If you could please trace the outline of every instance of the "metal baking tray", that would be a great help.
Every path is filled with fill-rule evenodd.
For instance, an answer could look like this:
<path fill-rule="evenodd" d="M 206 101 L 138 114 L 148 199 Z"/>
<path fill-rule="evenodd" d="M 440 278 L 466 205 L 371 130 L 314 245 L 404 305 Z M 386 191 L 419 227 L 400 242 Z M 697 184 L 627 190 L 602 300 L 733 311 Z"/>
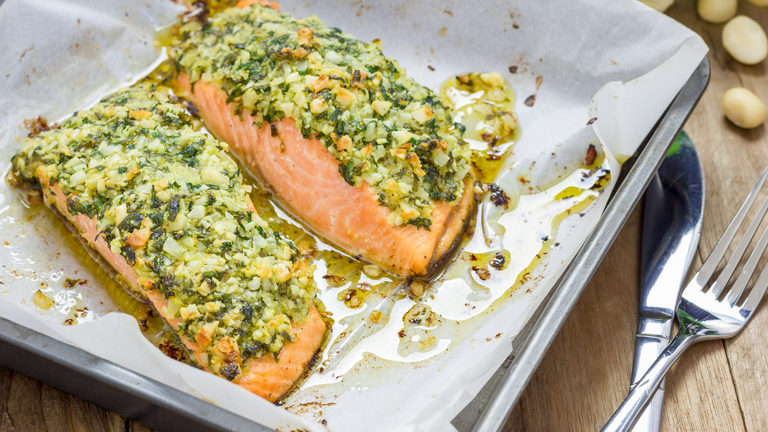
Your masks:
<path fill-rule="evenodd" d="M 698 102 L 709 81 L 710 63 L 705 59 L 682 89 L 633 158 L 624 165 L 617 186 L 601 220 L 569 267 L 512 344 L 510 356 L 472 402 L 452 421 L 460 431 L 496 431 L 501 430 L 519 397 L 572 309 L 646 188 L 668 150 Z M 268 432 L 273 430 L 82 350 L 0 317 L 0 364 L 104 408 L 161 431 L 243 431 Z"/>
<path fill-rule="evenodd" d="M 706 57 L 694 72 L 632 158 L 623 165 L 617 187 L 598 224 L 567 269 L 512 344 L 512 353 L 475 398 L 452 422 L 460 432 L 494 432 L 502 430 L 514 406 L 573 308 L 647 187 L 658 168 L 706 89 L 710 78 L 710 63 Z"/>

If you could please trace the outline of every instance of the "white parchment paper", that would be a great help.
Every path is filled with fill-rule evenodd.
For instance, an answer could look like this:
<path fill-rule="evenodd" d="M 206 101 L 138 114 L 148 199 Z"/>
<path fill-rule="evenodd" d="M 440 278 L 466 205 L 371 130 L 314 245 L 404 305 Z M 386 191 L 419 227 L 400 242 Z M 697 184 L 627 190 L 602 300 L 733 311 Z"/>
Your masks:
<path fill-rule="evenodd" d="M 606 155 L 605 167 L 616 180 L 622 160 L 633 152 L 708 50 L 698 36 L 668 18 L 633 0 L 531 0 L 471 2 L 394 0 L 386 2 L 355 0 L 320 1 L 282 0 L 283 11 L 299 16 L 314 15 L 364 40 L 382 38 L 384 53 L 399 60 L 411 76 L 434 90 L 450 75 L 470 71 L 499 71 L 510 81 L 518 96 L 516 109 L 523 132 L 498 182 L 518 205 L 504 214 L 486 202 L 481 210 L 479 233 L 487 220 L 486 242 L 473 240 L 467 250 L 480 253 L 500 246 L 514 252 L 508 269 L 492 280 L 491 297 L 473 300 L 461 277 L 443 277 L 426 303 L 444 319 L 457 321 L 456 333 L 429 355 L 401 357 L 393 350 L 404 313 L 414 304 L 409 298 L 392 303 L 389 321 L 335 363 L 335 369 L 317 373 L 286 401 L 287 412 L 224 380 L 169 359 L 143 338 L 133 317 L 118 313 L 119 295 L 92 281 L 103 280 L 103 273 L 93 262 L 74 251 L 81 247 L 69 236 L 61 236 L 61 222 L 43 208 L 26 209 L 4 182 L 0 190 L 0 315 L 74 344 L 111 361 L 276 429 L 325 430 L 317 421 L 324 420 L 333 431 L 453 431 L 450 420 L 471 400 L 511 351 L 511 343 L 596 224 L 615 182 L 588 196 L 592 204 L 554 226 L 553 219 L 574 204 L 552 199 L 570 185 L 589 189 L 572 170 L 592 143 Z M 6 0 L 0 10 L 0 171 L 5 173 L 25 131 L 22 120 L 41 116 L 55 122 L 92 103 L 110 91 L 142 76 L 162 54 L 152 45 L 154 30 L 170 23 L 183 8 L 167 0 L 128 2 L 113 0 Z M 558 242 L 534 268 L 525 270 L 541 250 L 525 246 L 550 233 Z M 74 327 L 61 325 L 66 312 L 86 305 L 91 312 Z M 30 302 L 38 288 L 56 301 L 57 307 L 43 312 Z M 65 277 L 90 281 L 71 290 L 61 289 Z M 519 289 L 507 290 L 524 272 L 529 272 Z M 536 100 L 531 108 L 523 103 L 533 94 Z M 594 126 L 585 126 L 591 117 L 599 117 Z M 345 328 L 341 319 L 334 331 Z"/>

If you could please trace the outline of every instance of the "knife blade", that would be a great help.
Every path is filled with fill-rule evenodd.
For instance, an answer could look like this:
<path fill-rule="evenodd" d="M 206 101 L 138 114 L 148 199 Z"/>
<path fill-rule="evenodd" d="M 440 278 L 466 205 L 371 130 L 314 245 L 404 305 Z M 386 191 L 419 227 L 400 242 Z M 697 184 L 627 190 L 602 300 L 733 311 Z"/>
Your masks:
<path fill-rule="evenodd" d="M 640 379 L 669 342 L 675 310 L 679 301 L 681 289 L 699 242 L 704 208 L 704 184 L 702 167 L 693 143 L 685 132 L 681 132 L 646 191 L 642 247 L 642 275 L 638 327 L 632 377 L 632 387 Z M 634 427 L 632 432 L 659 432 L 661 417 L 664 394 L 664 383 L 662 383 L 652 401 Z"/>

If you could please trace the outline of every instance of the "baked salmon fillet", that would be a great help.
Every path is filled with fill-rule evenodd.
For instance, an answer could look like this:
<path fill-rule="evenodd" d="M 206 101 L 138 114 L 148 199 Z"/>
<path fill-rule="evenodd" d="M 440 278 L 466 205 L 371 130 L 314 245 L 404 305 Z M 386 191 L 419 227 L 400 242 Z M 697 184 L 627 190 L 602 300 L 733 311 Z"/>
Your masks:
<path fill-rule="evenodd" d="M 182 26 L 170 52 L 180 69 L 177 83 L 184 96 L 193 103 L 209 130 L 221 140 L 227 142 L 245 167 L 265 183 L 283 206 L 321 236 L 357 257 L 370 261 L 398 276 L 430 276 L 451 254 L 460 241 L 475 208 L 469 146 L 462 139 L 462 126 L 453 122 L 449 112 L 433 92 L 408 78 L 396 61 L 384 57 L 377 41 L 367 44 L 326 25 L 315 17 L 300 19 L 279 12 L 274 5 L 250 4 L 242 0 L 237 7 Z"/>
<path fill-rule="evenodd" d="M 91 254 L 100 259 L 124 287 L 153 306 L 201 368 L 225 378 L 272 402 L 279 398 L 299 379 L 321 345 L 326 329 L 313 303 L 316 292 L 312 267 L 302 258 L 293 244 L 272 230 L 255 212 L 238 167 L 227 151 L 227 145 L 193 128 L 193 120 L 181 105 L 169 99 L 169 90 L 142 83 L 106 97 L 93 108 L 77 112 L 59 128 L 29 136 L 12 161 L 11 178 L 17 187 L 39 190 L 45 203 L 65 220 Z"/>

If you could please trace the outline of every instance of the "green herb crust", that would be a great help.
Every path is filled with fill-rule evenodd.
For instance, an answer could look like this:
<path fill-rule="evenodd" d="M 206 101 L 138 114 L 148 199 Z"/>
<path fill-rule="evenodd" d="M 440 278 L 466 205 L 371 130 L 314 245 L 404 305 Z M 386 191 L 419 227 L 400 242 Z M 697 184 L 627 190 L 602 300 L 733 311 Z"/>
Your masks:
<path fill-rule="evenodd" d="M 378 43 L 365 43 L 324 24 L 316 17 L 298 19 L 261 5 L 253 5 L 242 9 L 230 8 L 211 16 L 204 23 L 192 22 L 182 25 L 170 53 L 193 84 L 200 80 L 217 84 L 225 91 L 237 114 L 245 110 L 257 119 L 256 126 L 288 117 L 293 118 L 305 137 L 318 137 L 339 162 L 339 174 L 351 185 L 359 186 L 363 181 L 371 186 L 380 203 L 391 210 L 390 223 L 397 225 L 410 224 L 429 229 L 435 201 L 455 202 L 463 195 L 463 180 L 470 170 L 471 151 L 461 137 L 461 127 L 453 122 L 449 111 L 433 92 L 408 78 L 396 61 L 384 57 Z"/>
<path fill-rule="evenodd" d="M 122 256 L 135 271 L 140 285 L 163 294 L 168 304 L 159 306 L 161 314 L 178 327 L 175 334 L 200 345 L 201 352 L 213 371 L 231 380 L 239 375 L 246 359 L 279 352 L 285 342 L 291 340 L 292 321 L 301 323 L 307 315 L 316 292 L 311 267 L 301 258 L 293 244 L 272 230 L 256 213 L 249 211 L 249 198 L 238 167 L 227 152 L 227 145 L 193 128 L 193 121 L 181 105 L 168 99 L 168 90 L 142 84 L 106 97 L 93 108 L 78 112 L 59 128 L 28 137 L 12 161 L 13 173 L 23 181 L 35 182 L 40 174 L 61 188 L 71 213 L 95 217 L 97 229 L 114 253 Z"/>

